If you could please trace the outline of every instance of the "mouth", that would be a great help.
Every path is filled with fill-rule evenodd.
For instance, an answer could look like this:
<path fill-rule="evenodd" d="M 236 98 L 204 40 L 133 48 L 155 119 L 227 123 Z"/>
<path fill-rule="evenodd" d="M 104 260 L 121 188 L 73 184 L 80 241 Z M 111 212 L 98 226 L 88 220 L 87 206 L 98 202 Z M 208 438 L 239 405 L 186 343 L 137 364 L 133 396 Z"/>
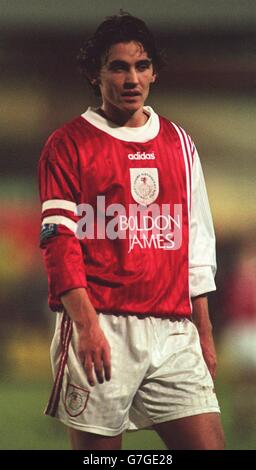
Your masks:
<path fill-rule="evenodd" d="M 127 91 L 121 94 L 123 95 L 120 96 L 127 98 L 134 98 L 142 95 L 141 94 L 140 92 L 132 91 Z"/>

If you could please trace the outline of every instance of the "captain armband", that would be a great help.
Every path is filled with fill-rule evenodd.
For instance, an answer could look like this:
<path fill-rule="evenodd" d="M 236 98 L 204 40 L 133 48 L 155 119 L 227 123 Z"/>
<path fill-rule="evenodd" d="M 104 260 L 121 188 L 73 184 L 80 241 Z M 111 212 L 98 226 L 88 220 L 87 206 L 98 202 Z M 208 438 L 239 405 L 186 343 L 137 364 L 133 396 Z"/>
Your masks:
<path fill-rule="evenodd" d="M 41 229 L 40 236 L 40 247 L 41 247 L 51 238 L 57 235 L 58 233 L 58 225 L 54 223 L 45 223 L 47 224 L 43 224 Z"/>

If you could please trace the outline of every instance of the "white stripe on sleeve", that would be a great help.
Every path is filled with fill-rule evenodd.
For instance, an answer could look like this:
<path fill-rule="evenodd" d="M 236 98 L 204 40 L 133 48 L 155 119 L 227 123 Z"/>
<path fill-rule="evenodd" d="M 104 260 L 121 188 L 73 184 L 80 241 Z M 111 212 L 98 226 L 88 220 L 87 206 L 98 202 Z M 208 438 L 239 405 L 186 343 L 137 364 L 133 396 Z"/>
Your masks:
<path fill-rule="evenodd" d="M 43 203 L 42 206 L 42 212 L 43 212 L 50 209 L 62 209 L 72 211 L 74 214 L 75 212 L 77 207 L 75 203 L 71 201 L 65 200 L 55 199 L 51 199 L 53 200 L 48 200 Z"/>
<path fill-rule="evenodd" d="M 46 224 L 50 224 L 50 223 L 54 224 L 58 224 L 63 225 L 68 228 L 73 232 L 76 233 L 77 229 L 77 223 L 76 223 L 70 219 L 64 216 L 48 216 L 50 217 L 45 217 L 42 222 L 42 225 Z"/>

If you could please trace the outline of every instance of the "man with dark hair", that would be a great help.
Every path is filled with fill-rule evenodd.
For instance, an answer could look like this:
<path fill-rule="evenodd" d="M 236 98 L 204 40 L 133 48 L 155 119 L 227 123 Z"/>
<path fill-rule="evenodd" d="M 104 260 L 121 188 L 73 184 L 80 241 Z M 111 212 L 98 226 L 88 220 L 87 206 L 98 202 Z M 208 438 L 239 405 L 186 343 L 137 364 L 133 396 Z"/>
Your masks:
<path fill-rule="evenodd" d="M 106 59 L 105 55 L 113 44 L 126 43 L 134 41 L 142 45 L 145 51 L 152 60 L 154 71 L 158 73 L 164 65 L 163 57 L 158 51 L 155 44 L 154 38 L 143 21 L 128 14 L 121 14 L 123 15 L 114 16 L 107 19 L 98 27 L 93 37 L 85 43 L 84 47 L 81 48 L 78 57 L 78 61 L 82 73 L 93 88 L 96 96 L 101 96 L 100 88 L 94 80 L 98 78 L 102 67 L 102 60 Z"/>
<path fill-rule="evenodd" d="M 150 90 L 162 65 L 162 60 L 156 49 L 153 37 L 143 21 L 128 14 L 109 17 L 99 26 L 94 35 L 80 51 L 79 62 L 82 71 L 102 101 L 100 108 L 90 109 L 52 134 L 43 149 L 39 167 L 40 194 L 42 203 L 42 221 L 41 242 L 49 278 L 49 306 L 57 313 L 56 328 L 51 349 L 51 356 L 55 382 L 45 414 L 56 417 L 69 427 L 73 449 L 120 449 L 123 431 L 147 428 L 155 428 L 169 449 L 223 449 L 223 434 L 219 416 L 219 408 L 213 385 L 216 367 L 216 357 L 207 303 L 207 293 L 215 289 L 215 240 L 210 211 L 198 154 L 191 138 L 181 127 L 156 114 L 152 108 L 144 105 Z"/>

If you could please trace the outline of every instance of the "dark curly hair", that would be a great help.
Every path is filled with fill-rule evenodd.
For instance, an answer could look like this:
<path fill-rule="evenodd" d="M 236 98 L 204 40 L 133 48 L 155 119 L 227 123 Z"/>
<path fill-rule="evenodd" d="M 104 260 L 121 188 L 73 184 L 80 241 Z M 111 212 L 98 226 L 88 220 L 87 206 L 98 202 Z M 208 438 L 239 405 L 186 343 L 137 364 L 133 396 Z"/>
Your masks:
<path fill-rule="evenodd" d="M 99 25 L 94 34 L 81 48 L 77 57 L 80 71 L 93 88 L 96 95 L 100 97 L 100 87 L 96 84 L 92 84 L 91 80 L 98 77 L 102 66 L 102 60 L 109 50 L 111 46 L 120 42 L 125 42 L 136 41 L 140 43 L 152 61 L 154 70 L 157 74 L 163 66 L 164 62 L 162 55 L 157 49 L 153 35 L 149 30 L 144 21 L 127 13 L 122 12 L 118 15 L 108 17 Z"/>

